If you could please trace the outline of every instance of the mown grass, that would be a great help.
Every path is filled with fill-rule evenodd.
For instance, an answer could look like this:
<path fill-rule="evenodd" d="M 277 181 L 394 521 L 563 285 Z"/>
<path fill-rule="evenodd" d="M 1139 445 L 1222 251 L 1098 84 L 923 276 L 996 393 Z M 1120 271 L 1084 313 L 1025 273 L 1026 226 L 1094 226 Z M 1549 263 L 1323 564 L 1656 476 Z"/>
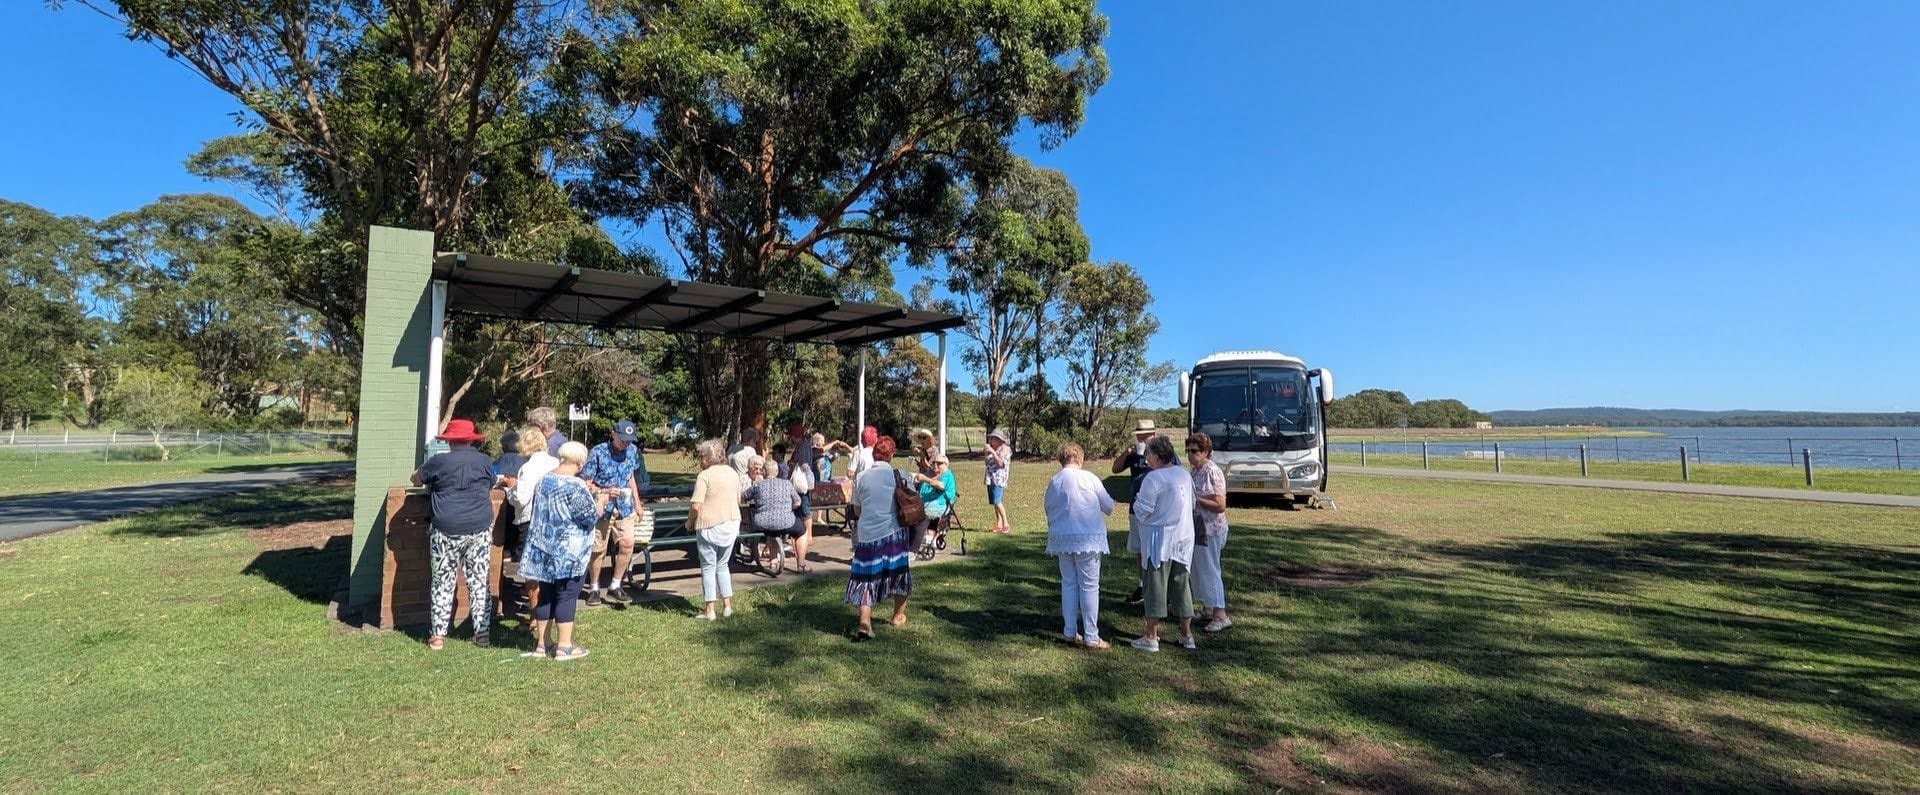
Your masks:
<path fill-rule="evenodd" d="M 1832 469 L 1815 466 L 1813 490 L 1885 494 L 1920 495 L 1920 470 Z M 1719 485 L 1807 489 L 1803 469 L 1773 466 L 1693 462 L 1689 468 L 1690 482 Z M 1599 479 L 1638 480 L 1661 482 L 1683 482 L 1678 456 L 1672 462 L 1621 462 L 1589 460 L 1589 477 Z M 1569 477 L 1581 477 L 1579 461 L 1535 460 L 1504 457 L 1500 467 L 1504 473 Z M 1474 459 L 1434 455 L 1428 457 L 1428 465 L 1435 470 L 1494 472 L 1494 462 L 1489 459 Z M 1423 464 L 1419 454 L 1369 453 L 1366 457 L 1367 466 L 1420 469 Z M 1362 461 L 1359 453 L 1334 452 L 1333 464 L 1358 467 Z"/>
<path fill-rule="evenodd" d="M 67 492 L 186 478 L 209 473 L 243 471 L 293 464 L 344 462 L 349 458 L 331 450 L 241 456 L 191 456 L 165 462 L 153 461 L 103 460 L 98 453 L 29 454 L 0 452 L 0 497 L 8 497 Z"/>
<path fill-rule="evenodd" d="M 579 638 L 595 652 L 579 664 L 527 660 L 458 642 L 435 654 L 409 634 L 346 632 L 325 620 L 322 605 L 346 565 L 343 540 L 273 550 L 248 533 L 268 526 L 348 515 L 346 491 L 306 485 L 261 492 L 0 547 L 0 637 L 11 638 L 0 711 L 0 781 L 9 789 L 487 790 L 1218 791 L 1357 789 L 1440 791 L 1902 790 L 1920 779 L 1920 512 L 1656 494 L 1628 502 L 1594 490 L 1369 478 L 1340 481 L 1337 512 L 1234 508 L 1228 567 L 1236 627 L 1193 651 L 1087 653 L 1057 644 L 1057 569 L 1042 549 L 1037 506 L 1050 466 L 1021 464 L 1013 475 L 1014 536 L 975 537 L 976 557 L 917 571 L 911 627 L 850 645 L 839 580 L 742 593 L 742 614 L 714 625 L 689 620 L 685 602 L 583 613 Z M 1107 559 L 1104 621 L 1122 642 L 1140 622 L 1119 600 L 1130 585 L 1125 562 Z M 974 526 L 988 525 L 976 487 L 962 504 Z M 516 621 L 495 634 L 505 646 L 527 641 Z M 978 464 L 961 464 L 961 484 L 978 483 Z"/>

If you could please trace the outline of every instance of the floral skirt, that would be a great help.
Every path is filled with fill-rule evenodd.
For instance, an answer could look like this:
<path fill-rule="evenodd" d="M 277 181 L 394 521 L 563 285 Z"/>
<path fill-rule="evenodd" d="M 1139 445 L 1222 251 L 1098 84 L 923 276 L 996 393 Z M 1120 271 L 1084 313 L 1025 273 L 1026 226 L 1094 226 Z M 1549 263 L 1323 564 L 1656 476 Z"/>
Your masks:
<path fill-rule="evenodd" d="M 903 531 L 897 531 L 890 535 L 871 543 L 857 543 L 853 545 L 851 571 L 845 594 L 845 602 L 857 606 L 872 606 L 887 598 L 907 597 L 911 591 L 910 558 L 907 534 Z"/>

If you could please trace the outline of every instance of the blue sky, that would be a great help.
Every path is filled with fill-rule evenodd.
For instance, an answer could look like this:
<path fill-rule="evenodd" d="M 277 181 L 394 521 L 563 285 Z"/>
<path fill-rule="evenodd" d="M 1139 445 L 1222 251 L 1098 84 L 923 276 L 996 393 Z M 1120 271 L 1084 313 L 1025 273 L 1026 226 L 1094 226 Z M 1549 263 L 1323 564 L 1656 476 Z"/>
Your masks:
<path fill-rule="evenodd" d="M 1150 280 L 1163 328 L 1151 355 L 1186 363 L 1218 348 L 1275 347 L 1334 370 L 1342 394 L 1368 386 L 1401 389 L 1415 398 L 1458 397 L 1481 409 L 1584 405 L 1920 411 L 1920 46 L 1920 3 L 1673 2 L 1669 3 L 1110 3 L 1112 80 L 1092 101 L 1085 129 L 1060 149 L 1032 154 L 1074 181 L 1096 258 L 1130 261 Z M 209 189 L 179 167 L 204 139 L 235 131 L 232 102 L 82 8 L 53 13 L 35 2 L 1 3 L 0 196 L 93 217 L 136 207 L 162 193 Z"/>

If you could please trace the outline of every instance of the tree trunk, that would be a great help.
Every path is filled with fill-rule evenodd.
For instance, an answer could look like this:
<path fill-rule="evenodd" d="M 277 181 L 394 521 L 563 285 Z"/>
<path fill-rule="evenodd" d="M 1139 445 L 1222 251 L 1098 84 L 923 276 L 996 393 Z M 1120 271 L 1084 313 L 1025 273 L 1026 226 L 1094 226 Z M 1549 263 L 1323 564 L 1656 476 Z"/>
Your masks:
<path fill-rule="evenodd" d="M 162 443 L 162 431 L 157 429 L 152 431 L 152 441 L 155 447 L 159 449 L 162 462 L 170 461 L 170 450 Z"/>

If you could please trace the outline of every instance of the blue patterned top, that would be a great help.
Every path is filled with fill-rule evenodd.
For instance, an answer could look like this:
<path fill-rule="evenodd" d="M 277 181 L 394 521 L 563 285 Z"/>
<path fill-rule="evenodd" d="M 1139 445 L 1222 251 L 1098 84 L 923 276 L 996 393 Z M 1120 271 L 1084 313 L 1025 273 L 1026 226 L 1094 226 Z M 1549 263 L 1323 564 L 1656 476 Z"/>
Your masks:
<path fill-rule="evenodd" d="M 609 443 L 604 442 L 592 448 L 580 473 L 580 477 L 602 488 L 628 488 L 630 477 L 639 489 L 645 489 L 649 483 L 642 452 L 637 444 L 628 444 L 624 451 L 615 452 Z M 634 495 L 626 495 L 609 500 L 606 514 L 617 517 L 631 516 L 635 510 Z"/>
<path fill-rule="evenodd" d="M 547 474 L 542 479 L 534 494 L 526 547 L 519 569 L 521 576 L 530 581 L 556 582 L 585 574 L 593 540 L 596 521 L 595 500 L 586 484 L 576 477 Z"/>

